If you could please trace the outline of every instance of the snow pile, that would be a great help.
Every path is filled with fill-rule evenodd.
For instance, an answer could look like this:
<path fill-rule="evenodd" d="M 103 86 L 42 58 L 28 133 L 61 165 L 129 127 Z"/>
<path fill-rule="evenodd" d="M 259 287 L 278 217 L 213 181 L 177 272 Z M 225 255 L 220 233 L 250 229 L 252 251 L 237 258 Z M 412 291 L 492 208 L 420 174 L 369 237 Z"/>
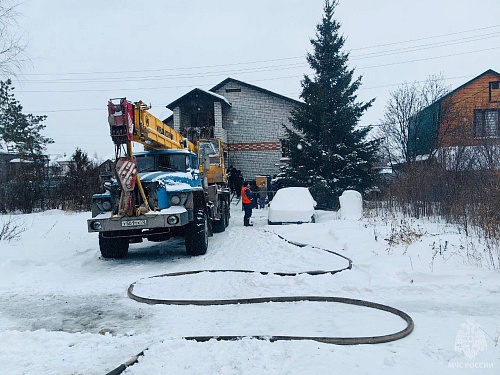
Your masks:
<path fill-rule="evenodd" d="M 314 207 L 316 206 L 316 202 L 311 195 L 307 187 L 289 187 L 278 190 L 270 204 L 269 217 L 269 221 L 274 222 L 309 222 L 314 213 Z"/>
<path fill-rule="evenodd" d="M 363 214 L 363 203 L 361 194 L 359 192 L 352 190 L 345 190 L 339 198 L 340 202 L 340 219 L 345 220 L 358 220 L 362 218 Z"/>

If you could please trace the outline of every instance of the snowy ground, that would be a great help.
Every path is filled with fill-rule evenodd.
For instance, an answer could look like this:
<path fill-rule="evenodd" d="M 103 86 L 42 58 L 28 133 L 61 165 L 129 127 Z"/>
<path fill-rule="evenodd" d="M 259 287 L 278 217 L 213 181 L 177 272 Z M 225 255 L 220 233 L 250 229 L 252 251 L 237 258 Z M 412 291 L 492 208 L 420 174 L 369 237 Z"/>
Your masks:
<path fill-rule="evenodd" d="M 145 355 L 124 374 L 473 374 L 500 374 L 500 272 L 470 265 L 475 259 L 462 235 L 453 227 L 422 221 L 394 221 L 377 217 L 358 220 L 337 220 L 336 213 L 320 212 L 316 224 L 267 226 L 267 210 L 254 210 L 254 227 L 243 227 L 241 208 L 233 206 L 231 223 L 225 232 L 211 237 L 208 254 L 200 257 L 186 257 L 182 240 L 132 245 L 129 256 L 121 261 L 100 259 L 96 235 L 86 233 L 88 213 L 72 214 L 56 211 L 19 216 L 27 229 L 18 241 L 0 241 L 0 374 L 104 374 L 146 348 Z M 271 342 L 247 338 L 230 342 L 211 341 L 202 343 L 181 339 L 190 335 L 280 335 L 363 336 L 393 333 L 405 327 L 404 321 L 393 315 L 361 307 L 306 302 L 201 307 L 140 304 L 127 297 L 127 287 L 138 281 L 136 292 L 155 298 L 222 298 L 291 295 L 314 295 L 356 298 L 390 305 L 411 315 L 415 322 L 415 331 L 405 339 L 386 344 L 351 346 L 336 346 L 309 341 L 293 342 Z M 346 266 L 345 260 L 320 250 L 316 247 L 337 251 L 353 260 L 353 268 L 333 275 L 282 277 L 257 274 L 201 274 L 170 279 L 147 279 L 151 276 L 172 272 L 205 269 L 240 269 L 289 272 L 338 269 Z M 411 244 L 400 243 L 390 246 L 387 239 L 399 233 L 406 240 L 410 233 L 422 234 Z M 285 238 L 314 246 L 298 247 L 283 240 L 276 233 Z"/>

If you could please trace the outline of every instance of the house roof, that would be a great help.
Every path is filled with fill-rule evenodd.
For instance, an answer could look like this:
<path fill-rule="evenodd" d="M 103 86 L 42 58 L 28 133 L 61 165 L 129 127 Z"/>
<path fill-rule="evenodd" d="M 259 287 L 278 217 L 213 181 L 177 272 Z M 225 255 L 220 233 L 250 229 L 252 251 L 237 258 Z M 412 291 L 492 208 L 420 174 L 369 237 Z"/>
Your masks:
<path fill-rule="evenodd" d="M 419 112 L 425 118 L 420 126 L 421 128 L 419 131 L 428 136 L 424 137 L 416 137 L 422 139 L 419 141 L 412 142 L 411 147 L 418 155 L 423 155 L 428 153 L 430 149 L 430 142 L 434 142 L 433 137 L 439 134 L 440 129 L 439 126 L 433 123 L 434 112 L 440 110 L 441 103 L 447 98 L 453 95 L 460 90 L 469 85 L 473 82 L 486 75 L 491 74 L 498 76 L 500 80 L 500 74 L 492 69 L 489 69 L 482 73 L 456 88 L 424 108 Z M 410 141 L 408 144 L 408 148 L 410 148 Z"/>
<path fill-rule="evenodd" d="M 161 121 L 164 122 L 166 124 L 173 119 L 173 114 L 171 114 L 171 115 Z"/>
<path fill-rule="evenodd" d="M 214 92 L 229 83 L 236 83 L 240 85 L 269 95 L 292 103 L 298 105 L 304 105 L 304 103 L 300 101 L 281 95 L 263 88 L 240 81 L 229 77 L 224 80 L 215 86 L 210 89 L 209 91 L 198 88 L 193 89 L 189 92 L 166 106 L 168 109 L 173 110 L 179 103 L 186 99 L 191 95 L 195 93 L 201 93 L 207 95 L 209 95 L 213 98 L 225 103 L 229 106 L 232 104 L 223 96 Z M 162 121 L 166 123 L 173 118 L 173 113 Z"/>
<path fill-rule="evenodd" d="M 15 150 L 12 143 L 9 144 L 2 140 L 0 140 L 0 154 L 7 154 L 12 155 L 12 154 L 16 155 L 19 154 Z"/>
<path fill-rule="evenodd" d="M 435 102 L 438 102 L 449 96 L 463 88 L 468 85 L 474 81 L 487 74 L 489 74 L 491 73 L 499 76 L 500 78 L 500 73 L 497 72 L 491 69 L 489 69 L 484 72 L 473 78 L 455 89 L 451 91 Z"/>
<path fill-rule="evenodd" d="M 241 81 L 229 77 L 224 80 L 209 90 L 213 92 L 216 91 L 227 84 L 233 82 L 238 84 L 249 88 L 275 97 L 284 100 L 288 101 L 295 104 L 301 105 L 305 104 L 303 102 L 287 97 L 257 86 Z"/>
<path fill-rule="evenodd" d="M 231 103 L 223 96 L 203 89 L 197 88 L 195 88 L 187 93 L 181 97 L 172 102 L 166 106 L 168 109 L 172 110 L 176 107 L 177 107 L 179 103 L 185 100 L 194 95 L 201 94 L 205 96 L 211 97 L 213 100 L 218 101 L 231 107 Z"/>

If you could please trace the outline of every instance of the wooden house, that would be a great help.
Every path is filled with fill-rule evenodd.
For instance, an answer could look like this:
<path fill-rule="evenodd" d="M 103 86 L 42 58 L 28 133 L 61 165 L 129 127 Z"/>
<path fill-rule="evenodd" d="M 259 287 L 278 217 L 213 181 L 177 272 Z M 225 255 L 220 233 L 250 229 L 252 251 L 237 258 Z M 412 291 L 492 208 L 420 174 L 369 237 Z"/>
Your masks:
<path fill-rule="evenodd" d="M 498 152 L 500 145 L 500 74 L 493 70 L 489 69 L 441 98 L 417 114 L 410 125 L 408 147 L 410 153 L 417 157 L 424 155 L 436 155 L 448 164 L 464 163 L 473 168 L 489 159 L 495 163 L 494 156 L 484 154 Z M 460 154 L 461 161 L 456 160 Z"/>

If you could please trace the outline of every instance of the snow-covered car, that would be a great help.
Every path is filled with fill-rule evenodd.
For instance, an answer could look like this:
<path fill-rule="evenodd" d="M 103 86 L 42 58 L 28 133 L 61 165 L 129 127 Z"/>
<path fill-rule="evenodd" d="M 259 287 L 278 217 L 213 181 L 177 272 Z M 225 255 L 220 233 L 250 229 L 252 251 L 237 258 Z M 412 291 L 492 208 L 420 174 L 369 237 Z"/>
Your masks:
<path fill-rule="evenodd" d="M 290 187 L 279 189 L 269 205 L 268 224 L 278 224 L 303 223 L 314 222 L 314 211 L 316 204 L 308 189 L 304 187 Z"/>

